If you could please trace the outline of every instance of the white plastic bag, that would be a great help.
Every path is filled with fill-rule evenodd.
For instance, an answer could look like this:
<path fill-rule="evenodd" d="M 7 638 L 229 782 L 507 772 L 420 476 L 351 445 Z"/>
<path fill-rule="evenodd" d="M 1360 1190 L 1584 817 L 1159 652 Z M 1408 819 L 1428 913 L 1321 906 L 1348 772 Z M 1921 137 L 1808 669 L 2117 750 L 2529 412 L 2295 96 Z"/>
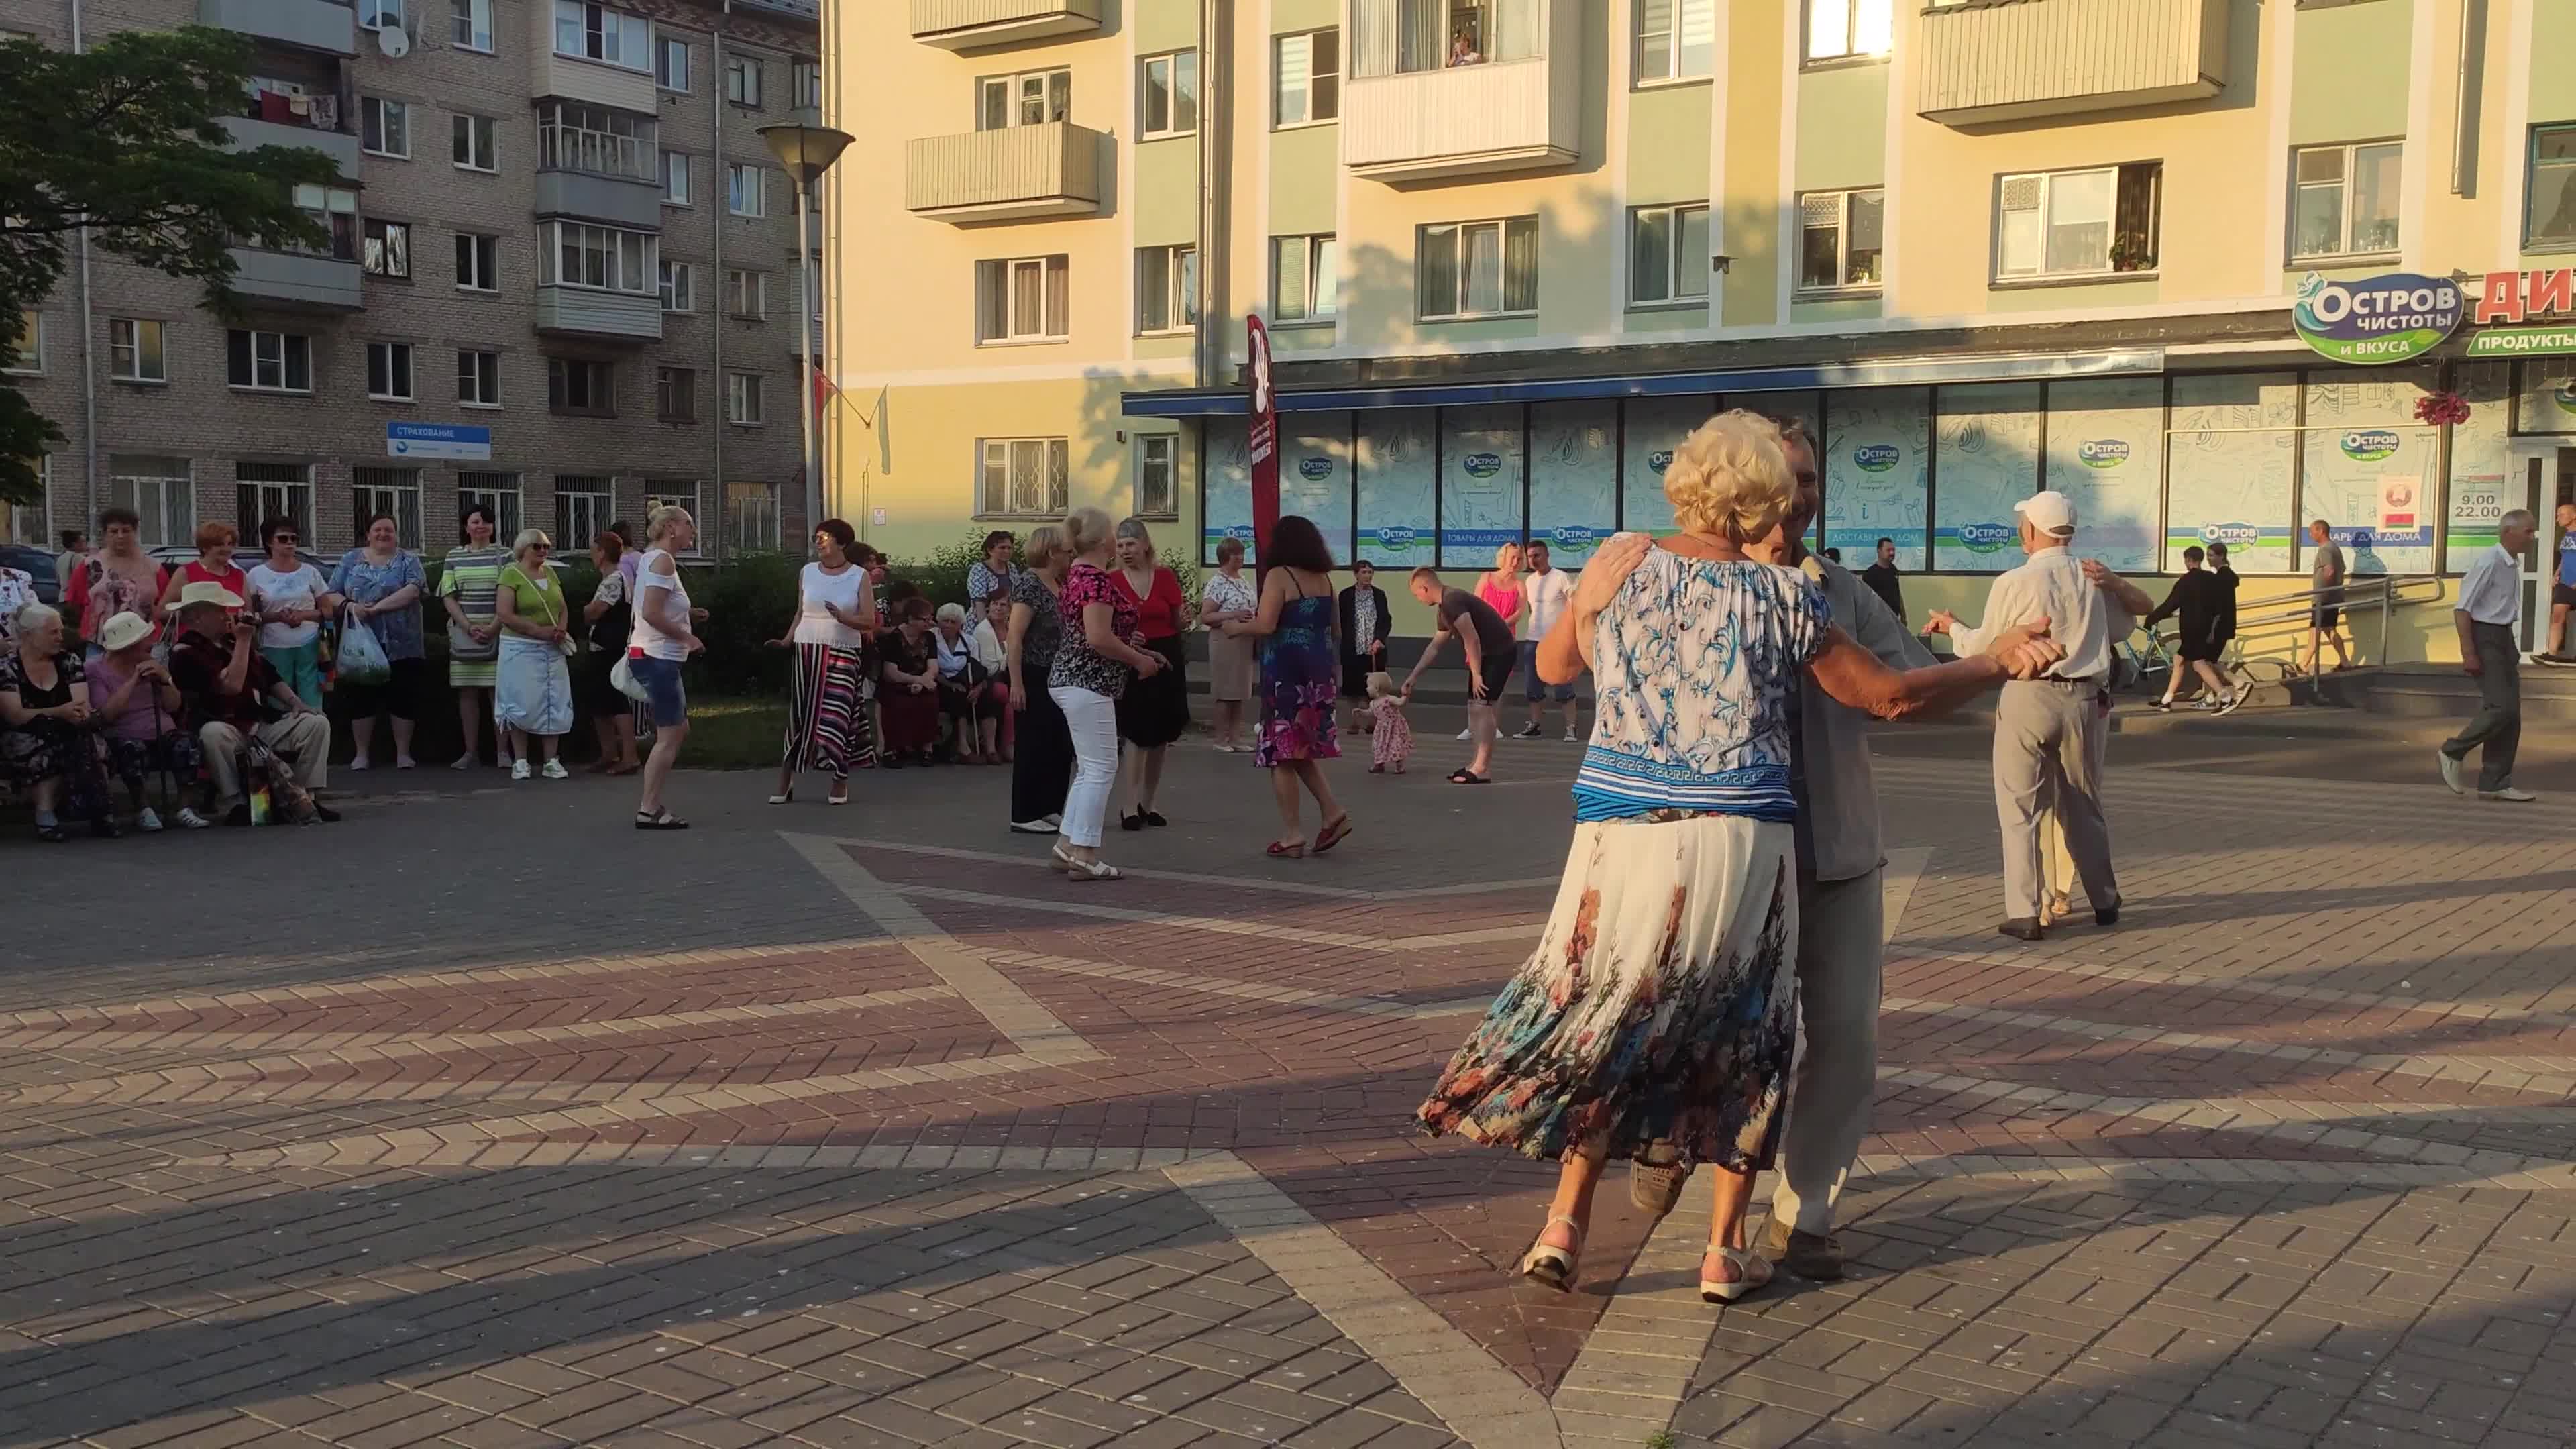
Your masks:
<path fill-rule="evenodd" d="M 343 625 L 336 661 L 336 671 L 339 679 L 362 686 L 380 685 L 390 678 L 390 663 L 382 645 L 364 623 L 351 616 Z"/>
<path fill-rule="evenodd" d="M 649 699 L 650 691 L 643 683 L 635 678 L 631 670 L 628 656 L 621 655 L 612 667 L 610 679 L 613 688 L 632 701 L 645 702 Z"/>

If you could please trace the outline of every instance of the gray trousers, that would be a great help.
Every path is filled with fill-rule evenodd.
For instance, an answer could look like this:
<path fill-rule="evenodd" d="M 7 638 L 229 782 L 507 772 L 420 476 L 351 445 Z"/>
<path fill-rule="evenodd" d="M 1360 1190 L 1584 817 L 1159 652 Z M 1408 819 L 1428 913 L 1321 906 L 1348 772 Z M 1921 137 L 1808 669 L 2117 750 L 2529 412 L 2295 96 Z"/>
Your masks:
<path fill-rule="evenodd" d="M 1835 1205 L 1867 1128 L 1874 1094 L 1878 1020 L 1883 992 L 1883 869 L 1846 881 L 1819 882 L 1802 876 L 1799 886 L 1798 1003 L 1805 1043 L 1792 1083 L 1786 1128 L 1778 1155 L 1772 1215 L 1801 1231 L 1822 1234 L 1831 1230 Z"/>
<path fill-rule="evenodd" d="M 1998 705 L 1993 750 L 1993 769 L 2003 857 L 2006 918 L 2029 919 L 2037 917 L 2043 878 L 2040 816 L 2053 810 L 2065 833 L 2066 848 L 2088 899 L 2097 911 L 2117 906 L 2120 896 L 2112 864 L 2110 838 L 2099 795 L 2107 722 L 2096 709 L 2097 685 L 2034 679 L 2006 683 Z"/>
<path fill-rule="evenodd" d="M 2483 671 L 2477 677 L 2482 706 L 2460 733 L 2442 746 L 2443 752 L 2455 759 L 2464 759 L 2473 747 L 2484 746 L 2478 788 L 2483 791 L 2498 791 L 2510 785 L 2521 728 L 2519 689 L 2519 648 L 2512 630 L 2506 626 L 2472 621 L 2472 639 Z"/>

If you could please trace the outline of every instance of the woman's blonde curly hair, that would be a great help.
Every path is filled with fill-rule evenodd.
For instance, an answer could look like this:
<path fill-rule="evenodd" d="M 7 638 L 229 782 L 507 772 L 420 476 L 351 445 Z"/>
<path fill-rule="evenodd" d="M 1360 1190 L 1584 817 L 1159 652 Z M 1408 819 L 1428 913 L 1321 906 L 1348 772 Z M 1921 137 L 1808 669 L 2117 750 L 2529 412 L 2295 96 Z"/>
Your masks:
<path fill-rule="evenodd" d="M 1677 450 L 1665 474 L 1664 489 L 1678 525 L 1686 531 L 1721 536 L 1740 546 L 1763 538 L 1775 528 L 1794 503 L 1795 487 L 1776 424 L 1753 412 L 1737 409 L 1717 414 L 1695 429 Z"/>

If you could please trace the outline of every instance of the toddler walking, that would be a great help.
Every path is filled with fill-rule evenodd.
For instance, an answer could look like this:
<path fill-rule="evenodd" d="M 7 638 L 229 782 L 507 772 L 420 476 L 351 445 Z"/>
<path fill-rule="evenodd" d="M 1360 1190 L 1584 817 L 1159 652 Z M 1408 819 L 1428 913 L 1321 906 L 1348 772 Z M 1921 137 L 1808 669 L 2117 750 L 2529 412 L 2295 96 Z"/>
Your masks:
<path fill-rule="evenodd" d="M 1412 733 L 1404 712 L 1405 698 L 1387 671 L 1369 673 L 1365 682 L 1369 697 L 1369 711 L 1373 721 L 1371 773 L 1403 773 L 1412 748 Z"/>

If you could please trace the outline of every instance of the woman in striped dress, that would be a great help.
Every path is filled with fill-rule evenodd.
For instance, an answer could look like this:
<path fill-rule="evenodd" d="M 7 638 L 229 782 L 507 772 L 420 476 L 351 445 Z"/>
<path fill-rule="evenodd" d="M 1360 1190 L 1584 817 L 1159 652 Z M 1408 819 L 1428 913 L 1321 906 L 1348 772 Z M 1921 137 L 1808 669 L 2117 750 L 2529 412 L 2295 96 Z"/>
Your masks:
<path fill-rule="evenodd" d="M 791 801 L 795 775 L 803 769 L 829 774 L 833 783 L 826 803 L 839 806 L 848 800 L 848 770 L 873 765 L 874 746 L 861 687 L 864 645 L 879 620 L 867 570 L 851 560 L 855 531 L 844 521 L 833 517 L 818 524 L 815 536 L 817 562 L 806 565 L 800 574 L 799 605 L 788 635 L 771 644 L 793 650 L 794 674 L 789 701 L 790 711 L 777 787 L 768 803 L 781 805 Z"/>
<path fill-rule="evenodd" d="M 469 504 L 462 517 L 463 545 L 453 549 L 442 559 L 439 592 L 448 617 L 449 677 L 457 702 L 462 749 L 450 768 L 471 769 L 479 760 L 483 722 L 491 718 L 501 629 L 496 616 L 500 574 L 511 558 L 507 550 L 497 544 L 497 519 L 488 504 Z M 507 769 L 512 760 L 508 736 L 495 728 L 497 763 Z"/>

